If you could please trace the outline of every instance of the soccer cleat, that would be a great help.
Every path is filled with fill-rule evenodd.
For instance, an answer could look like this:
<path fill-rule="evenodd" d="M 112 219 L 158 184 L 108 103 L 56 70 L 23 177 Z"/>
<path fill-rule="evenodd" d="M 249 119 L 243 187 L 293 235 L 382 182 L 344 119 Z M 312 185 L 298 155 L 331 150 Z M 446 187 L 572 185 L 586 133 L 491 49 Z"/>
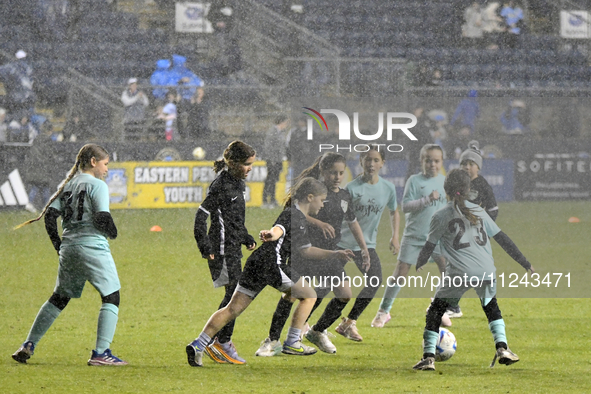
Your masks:
<path fill-rule="evenodd" d="M 26 364 L 28 359 L 34 354 L 34 350 L 35 346 L 32 341 L 26 341 L 12 356 L 12 358 L 17 362 Z"/>
<path fill-rule="evenodd" d="M 278 340 L 270 340 L 270 338 L 266 338 L 261 344 L 260 348 L 256 351 L 255 356 L 270 357 L 279 355 L 282 351 L 282 343 Z"/>
<path fill-rule="evenodd" d="M 327 330 L 322 331 L 324 332 L 315 331 L 313 326 L 305 335 L 306 339 L 318 347 L 319 350 L 326 353 L 333 354 L 337 352 L 336 346 L 331 342 L 328 336 Z"/>
<path fill-rule="evenodd" d="M 495 355 L 492 362 L 490 366 L 491 368 L 495 366 L 495 361 L 498 359 L 499 364 L 506 365 L 510 365 L 519 361 L 519 357 L 515 354 L 509 349 L 502 348 L 498 348 L 496 351 Z"/>
<path fill-rule="evenodd" d="M 446 311 L 445 314 L 450 318 L 459 318 L 463 316 L 463 314 L 458 304 L 454 307 L 449 306 Z"/>
<path fill-rule="evenodd" d="M 204 364 L 202 364 L 203 351 L 201 351 L 197 345 L 198 341 L 196 340 L 186 346 L 187 359 L 189 364 L 193 367 L 200 367 Z"/>
<path fill-rule="evenodd" d="M 341 322 L 335 329 L 336 332 L 346 338 L 360 343 L 363 339 L 357 330 L 356 325 L 356 321 L 345 317 L 343 317 Z"/>
<path fill-rule="evenodd" d="M 290 355 L 296 355 L 303 356 L 315 354 L 317 351 L 315 348 L 302 344 L 300 340 L 290 345 L 284 343 L 282 349 L 282 353 Z"/>
<path fill-rule="evenodd" d="M 387 323 L 391 320 L 391 316 L 389 312 L 384 312 L 378 311 L 371 324 L 371 327 L 377 328 L 381 328 Z"/>
<path fill-rule="evenodd" d="M 90 366 L 121 366 L 128 365 L 128 363 L 117 357 L 112 354 L 110 349 L 106 349 L 102 354 L 98 354 L 94 349 L 90 358 L 87 363 Z"/>
<path fill-rule="evenodd" d="M 422 359 L 416 364 L 413 367 L 414 370 L 433 371 L 435 370 L 435 361 L 433 357 L 428 357 L 423 359 Z"/>
<path fill-rule="evenodd" d="M 226 363 L 235 364 L 239 365 L 246 364 L 246 360 L 240 357 L 237 353 L 237 351 L 232 341 L 223 344 L 219 342 L 218 338 L 215 338 L 214 342 L 207 347 L 205 351 L 207 355 L 211 357 L 215 362 L 222 363 Z"/>

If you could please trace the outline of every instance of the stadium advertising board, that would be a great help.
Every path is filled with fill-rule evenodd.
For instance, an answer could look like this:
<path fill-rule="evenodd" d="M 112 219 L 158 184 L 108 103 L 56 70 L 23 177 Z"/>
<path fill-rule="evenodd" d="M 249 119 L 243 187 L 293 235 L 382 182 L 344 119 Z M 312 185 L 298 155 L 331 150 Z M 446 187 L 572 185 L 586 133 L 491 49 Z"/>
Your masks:
<path fill-rule="evenodd" d="M 588 153 L 566 153 L 564 154 L 536 154 L 529 158 L 515 161 L 515 178 L 516 200 L 545 200 L 568 199 L 589 199 L 591 195 L 591 160 Z"/>
<path fill-rule="evenodd" d="M 197 208 L 205 197 L 210 183 L 215 179 L 216 175 L 212 168 L 213 163 L 208 161 L 189 161 L 185 162 L 111 162 L 106 182 L 109 187 L 111 209 L 118 209 L 185 208 Z M 245 200 L 247 206 L 260 206 L 262 202 L 262 192 L 267 172 L 265 162 L 254 162 L 252 170 L 246 180 Z M 284 163 L 284 167 L 277 184 L 276 193 L 277 201 L 282 201 L 285 196 L 285 182 L 288 164 Z"/>
<path fill-rule="evenodd" d="M 175 3 L 175 31 L 183 33 L 212 33 L 213 29 L 212 24 L 206 18 L 210 7 L 210 3 L 180 2 Z"/>

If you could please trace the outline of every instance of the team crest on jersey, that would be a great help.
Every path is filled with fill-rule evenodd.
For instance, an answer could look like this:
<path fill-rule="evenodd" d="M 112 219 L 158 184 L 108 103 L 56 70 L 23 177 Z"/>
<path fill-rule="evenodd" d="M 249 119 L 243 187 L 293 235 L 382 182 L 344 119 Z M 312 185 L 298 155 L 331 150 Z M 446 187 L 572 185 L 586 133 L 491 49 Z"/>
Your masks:
<path fill-rule="evenodd" d="M 344 200 L 341 200 L 341 207 L 344 213 L 346 213 L 348 209 L 348 202 Z"/>

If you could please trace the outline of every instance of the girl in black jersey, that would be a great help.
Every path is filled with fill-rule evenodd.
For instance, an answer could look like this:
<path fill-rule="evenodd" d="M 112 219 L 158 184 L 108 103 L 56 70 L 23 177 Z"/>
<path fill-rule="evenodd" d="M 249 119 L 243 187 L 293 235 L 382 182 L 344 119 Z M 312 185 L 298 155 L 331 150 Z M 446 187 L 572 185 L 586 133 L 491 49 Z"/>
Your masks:
<path fill-rule="evenodd" d="M 263 243 L 247 260 L 242 276 L 229 304 L 212 315 L 199 336 L 185 348 L 190 366 L 202 366 L 202 357 L 213 337 L 229 322 L 237 318 L 264 288 L 269 285 L 300 300 L 294 314 L 287 338 L 283 345 L 282 353 L 296 355 L 308 355 L 316 353 L 316 349 L 303 345 L 300 340 L 301 331 L 316 299 L 314 290 L 292 267 L 294 261 L 302 258 L 311 259 L 337 259 L 342 262 L 348 261 L 353 255 L 351 250 L 328 251 L 311 246 L 307 229 L 306 215 L 315 214 L 322 208 L 327 192 L 326 187 L 321 182 L 309 177 L 303 179 L 294 186 L 291 192 L 293 201 L 280 215 L 271 229 L 261 231 L 259 236 Z M 216 362 L 219 355 L 206 352 Z"/>
<path fill-rule="evenodd" d="M 219 307 L 223 308 L 229 303 L 241 275 L 242 244 L 246 246 L 248 250 L 254 250 L 256 243 L 245 227 L 245 185 L 244 180 L 252 168 L 256 153 L 253 148 L 241 141 L 234 141 L 228 145 L 223 154 L 223 159 L 214 162 L 214 171 L 219 174 L 209 187 L 206 197 L 196 213 L 194 228 L 194 236 L 203 259 L 207 259 L 214 287 L 225 286 L 225 295 Z M 239 356 L 231 340 L 234 327 L 233 319 L 217 333 L 217 337 L 205 351 L 218 357 L 217 361 L 221 363 L 244 364 L 245 360 Z M 207 219 L 211 215 L 211 226 L 207 232 Z"/>
<path fill-rule="evenodd" d="M 313 246 L 327 250 L 336 250 L 341 237 L 341 228 L 343 221 L 346 221 L 360 246 L 365 260 L 365 264 L 369 265 L 369 253 L 360 227 L 352 210 L 352 201 L 348 191 L 340 188 L 346 166 L 346 158 L 340 154 L 329 152 L 317 158 L 313 165 L 303 171 L 294 182 L 309 176 L 322 180 L 328 191 L 323 208 L 315 215 L 308 215 L 310 239 Z M 336 353 L 336 348 L 327 336 L 326 329 L 336 321 L 352 295 L 349 283 L 343 280 L 344 272 L 343 265 L 330 260 L 320 262 L 313 260 L 302 260 L 295 269 L 302 275 L 318 278 L 320 283 L 333 283 L 330 278 L 339 277 L 338 286 L 333 288 L 335 298 L 328 304 L 326 309 L 316 325 L 312 330 L 305 330 L 306 338 L 316 345 L 322 351 L 329 353 Z M 281 352 L 281 343 L 279 339 L 283 328 L 289 316 L 294 300 L 287 297 L 281 297 L 274 313 L 268 337 L 261 343 L 261 347 L 256 351 L 256 356 L 275 356 Z M 330 292 L 331 288 L 316 288 L 318 298 L 312 311 L 319 306 L 323 298 Z"/>

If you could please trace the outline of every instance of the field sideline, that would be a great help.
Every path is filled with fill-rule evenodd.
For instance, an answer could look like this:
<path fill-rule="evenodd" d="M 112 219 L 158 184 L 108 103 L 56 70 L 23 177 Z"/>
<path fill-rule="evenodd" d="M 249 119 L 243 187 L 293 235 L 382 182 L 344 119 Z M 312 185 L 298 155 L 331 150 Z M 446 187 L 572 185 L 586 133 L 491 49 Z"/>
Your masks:
<path fill-rule="evenodd" d="M 436 373 L 412 371 L 412 366 L 420 357 L 426 298 L 400 298 L 393 306 L 393 320 L 382 330 L 369 327 L 379 301 L 375 299 L 357 323 L 365 341 L 356 344 L 339 336 L 333 340 L 338 349 L 337 355 L 319 354 L 305 358 L 285 356 L 258 359 L 253 354 L 267 334 L 270 320 L 280 293 L 267 288 L 237 321 L 234 340 L 240 353 L 248 362 L 246 366 L 217 365 L 205 358 L 203 369 L 187 366 L 184 348 L 199 332 L 223 297 L 222 289 L 213 290 L 205 261 L 200 258 L 193 236 L 194 210 L 162 210 L 112 211 L 121 236 L 110 244 L 122 283 L 120 319 L 112 348 L 114 354 L 129 362 L 130 366 L 119 368 L 93 368 L 85 365 L 94 344 L 100 298 L 92 286 L 87 286 L 81 299 L 72 301 L 38 346 L 28 365 L 16 364 L 10 356 L 24 340 L 38 310 L 52 293 L 57 269 L 57 258 L 41 221 L 14 232 L 11 227 L 31 217 L 25 212 L 1 212 L 0 247 L 2 251 L 0 283 L 0 393 L 44 392 L 48 393 L 225 392 L 247 393 L 270 392 L 284 393 L 431 392 L 439 391 L 528 393 L 537 392 L 591 392 L 589 349 L 591 308 L 588 298 L 504 298 L 500 290 L 499 304 L 506 322 L 509 344 L 522 360 L 513 366 L 489 368 L 494 352 L 492 338 L 477 298 L 462 300 L 463 318 L 453 320 L 451 330 L 458 340 L 458 351 L 450 361 L 436 364 Z M 499 225 L 516 243 L 539 272 L 590 272 L 589 241 L 591 237 L 591 202 L 531 202 L 500 204 Z M 247 225 L 253 235 L 270 226 L 279 212 L 250 207 L 247 211 Z M 377 248 L 388 275 L 394 269 L 394 259 L 388 257 L 389 224 L 382 220 Z M 494 253 L 499 267 L 517 265 L 494 243 Z M 152 225 L 162 226 L 162 233 L 150 233 Z M 577 216 L 581 223 L 567 223 L 570 216 Z M 548 295 L 557 296 L 561 294 L 549 290 Z M 317 312 L 310 321 L 315 322 L 319 316 Z"/>

